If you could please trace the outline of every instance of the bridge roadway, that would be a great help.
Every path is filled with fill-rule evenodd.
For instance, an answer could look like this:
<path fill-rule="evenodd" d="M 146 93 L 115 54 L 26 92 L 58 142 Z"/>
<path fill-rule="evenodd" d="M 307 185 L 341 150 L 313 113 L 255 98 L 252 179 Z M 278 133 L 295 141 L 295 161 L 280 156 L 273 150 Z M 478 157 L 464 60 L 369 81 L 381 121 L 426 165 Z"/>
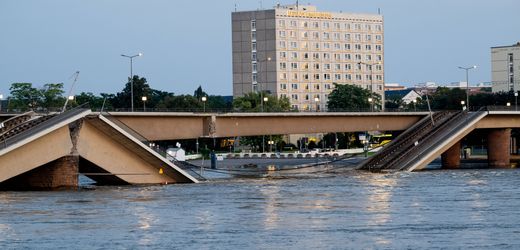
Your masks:
<path fill-rule="evenodd" d="M 110 114 L 146 138 L 151 141 L 164 140 L 189 139 L 201 137 L 226 137 L 260 135 L 293 134 L 343 132 L 380 131 L 400 131 L 405 130 L 430 113 L 426 112 L 315 112 L 281 113 L 191 113 L 153 112 L 111 112 Z M 481 120 L 475 125 L 475 129 L 496 128 L 520 128 L 520 112 L 510 111 L 490 111 L 488 115 Z"/>

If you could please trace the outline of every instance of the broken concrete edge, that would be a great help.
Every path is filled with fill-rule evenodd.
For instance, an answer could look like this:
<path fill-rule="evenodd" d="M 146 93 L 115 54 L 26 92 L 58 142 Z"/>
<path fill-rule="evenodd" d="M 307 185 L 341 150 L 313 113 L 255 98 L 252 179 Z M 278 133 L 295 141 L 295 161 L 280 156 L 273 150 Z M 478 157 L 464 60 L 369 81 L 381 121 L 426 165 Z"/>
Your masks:
<path fill-rule="evenodd" d="M 92 110 L 86 110 L 70 118 L 63 121 L 57 123 L 32 135 L 13 144 L 1 150 L 0 151 L 0 156 L 1 156 L 14 150 L 39 138 L 52 132 L 69 124 L 90 114 Z"/>

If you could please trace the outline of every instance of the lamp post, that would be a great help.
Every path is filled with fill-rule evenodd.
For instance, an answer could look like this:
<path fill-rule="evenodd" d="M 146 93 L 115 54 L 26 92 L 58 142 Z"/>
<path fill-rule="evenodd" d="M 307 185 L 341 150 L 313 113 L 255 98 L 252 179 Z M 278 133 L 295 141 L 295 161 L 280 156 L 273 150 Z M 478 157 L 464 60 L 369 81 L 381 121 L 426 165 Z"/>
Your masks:
<path fill-rule="evenodd" d="M 207 97 L 206 96 L 202 96 L 201 99 L 201 100 L 203 103 L 203 111 L 205 114 L 205 102 L 207 101 Z"/>
<path fill-rule="evenodd" d="M 506 104 L 507 107 L 510 107 L 511 105 L 510 101 L 509 103 L 508 101 Z"/>
<path fill-rule="evenodd" d="M 264 153 L 265 149 L 264 151 L 265 141 L 265 135 L 262 135 L 262 153 Z M 268 97 L 263 97 L 262 100 L 262 112 L 264 111 L 263 108 L 263 103 L 268 102 Z"/>
<path fill-rule="evenodd" d="M 143 55 L 142 53 L 138 53 L 138 54 L 130 56 L 123 54 L 120 55 L 123 57 L 125 57 L 130 59 L 130 72 L 131 90 L 131 112 L 135 111 L 134 110 L 134 106 L 133 89 L 133 58 L 142 56 Z"/>
<path fill-rule="evenodd" d="M 415 99 L 413 100 L 414 108 L 415 113 L 417 110 L 416 109 L 417 99 Z"/>
<path fill-rule="evenodd" d="M 373 103 L 372 105 L 373 100 L 372 97 L 369 97 L 368 100 L 370 107 L 371 112 L 373 112 Z"/>
<path fill-rule="evenodd" d="M 459 103 L 461 103 L 462 109 L 463 111 L 466 110 L 465 101 L 463 100 Z"/>
<path fill-rule="evenodd" d="M 261 83 L 260 84 L 260 92 L 261 106 L 261 110 L 263 113 L 263 108 L 266 97 L 263 96 L 263 93 L 264 89 Z M 266 65 L 265 69 L 263 69 L 265 73 L 265 79 L 264 79 L 267 84 L 267 70 L 268 66 L 267 63 L 271 61 L 271 57 L 267 57 L 267 60 Z"/>
<path fill-rule="evenodd" d="M 316 104 L 316 112 L 319 112 L 319 106 L 320 98 L 319 97 L 315 97 L 314 100 Z"/>
<path fill-rule="evenodd" d="M 461 67 L 459 66 L 458 68 L 466 71 L 466 104 L 469 112 L 470 103 L 469 102 L 469 70 L 474 69 L 478 68 L 477 67 L 475 64 L 474 66 L 468 67 Z"/>
<path fill-rule="evenodd" d="M 515 99 L 515 111 L 519 111 L 517 109 L 518 100 L 517 102 L 518 98 L 518 92 L 516 92 L 514 93 Z"/>
<path fill-rule="evenodd" d="M 379 62 L 371 64 L 363 62 L 358 62 L 359 65 L 363 64 L 369 66 L 370 72 L 370 80 L 371 96 L 372 100 L 373 98 L 373 93 L 375 92 L 373 84 L 373 66 L 379 65 L 382 63 L 380 62 Z M 384 109 L 384 102 L 382 105 L 382 109 Z M 373 105 L 371 108 L 371 109 L 373 113 Z M 384 88 L 383 90 L 383 97 L 384 95 Z"/>
<path fill-rule="evenodd" d="M 145 103 L 147 101 L 147 97 L 146 96 L 142 96 L 141 100 L 143 101 L 143 112 L 146 112 L 146 108 Z"/>

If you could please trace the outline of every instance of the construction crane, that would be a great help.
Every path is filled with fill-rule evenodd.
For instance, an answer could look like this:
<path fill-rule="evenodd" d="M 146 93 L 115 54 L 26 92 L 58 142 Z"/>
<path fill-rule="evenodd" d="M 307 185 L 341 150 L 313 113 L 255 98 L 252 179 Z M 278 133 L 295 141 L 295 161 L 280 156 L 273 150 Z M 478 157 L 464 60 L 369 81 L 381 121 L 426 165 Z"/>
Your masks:
<path fill-rule="evenodd" d="M 73 81 L 71 87 L 67 96 L 66 100 L 62 109 L 62 113 L 63 112 L 66 110 L 66 106 L 67 106 L 69 100 L 73 100 L 72 92 L 73 92 L 75 84 L 77 81 L 80 71 L 77 71 L 68 79 L 73 78 L 75 79 Z"/>

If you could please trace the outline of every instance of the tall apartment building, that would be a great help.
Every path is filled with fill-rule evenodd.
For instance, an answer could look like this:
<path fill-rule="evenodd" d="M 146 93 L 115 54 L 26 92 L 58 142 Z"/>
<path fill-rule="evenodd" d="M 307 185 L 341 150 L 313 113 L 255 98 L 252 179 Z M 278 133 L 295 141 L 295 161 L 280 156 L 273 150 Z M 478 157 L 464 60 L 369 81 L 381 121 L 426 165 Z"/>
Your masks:
<path fill-rule="evenodd" d="M 492 92 L 520 91 L 520 42 L 510 46 L 506 46 L 492 47 L 491 50 L 492 80 Z"/>
<path fill-rule="evenodd" d="M 333 83 L 344 84 L 354 84 L 380 94 L 384 101 L 384 39 L 383 16 L 373 14 L 359 14 L 328 12 L 318 12 L 315 6 L 290 5 L 284 6 L 277 5 L 274 9 L 237 12 L 232 12 L 233 70 L 233 96 L 238 97 L 253 91 L 266 91 L 276 96 L 289 98 L 292 107 L 301 110 L 325 110 L 329 94 L 333 89 Z"/>

